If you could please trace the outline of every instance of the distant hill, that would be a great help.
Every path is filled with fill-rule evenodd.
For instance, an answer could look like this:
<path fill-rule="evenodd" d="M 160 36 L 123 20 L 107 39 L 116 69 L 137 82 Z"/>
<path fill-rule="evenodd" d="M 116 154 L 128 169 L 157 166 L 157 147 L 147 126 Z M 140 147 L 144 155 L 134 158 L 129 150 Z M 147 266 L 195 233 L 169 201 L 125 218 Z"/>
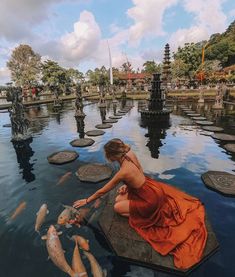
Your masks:
<path fill-rule="evenodd" d="M 229 26 L 225 32 L 221 34 L 218 33 L 214 34 L 210 37 L 208 46 L 205 52 L 205 58 L 208 60 L 219 60 L 221 63 L 223 67 L 231 66 L 231 65 L 235 64 L 235 19 Z"/>

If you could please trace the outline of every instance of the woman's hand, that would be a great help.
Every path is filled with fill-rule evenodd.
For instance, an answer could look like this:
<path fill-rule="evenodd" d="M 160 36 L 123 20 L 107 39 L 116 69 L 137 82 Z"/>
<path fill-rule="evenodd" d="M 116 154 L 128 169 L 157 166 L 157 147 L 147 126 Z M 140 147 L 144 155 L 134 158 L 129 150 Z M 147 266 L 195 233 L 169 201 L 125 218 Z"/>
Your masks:
<path fill-rule="evenodd" d="M 78 200 L 73 203 L 73 207 L 75 208 L 79 208 L 87 204 L 87 199 L 82 199 Z"/>
<path fill-rule="evenodd" d="M 127 193 L 128 192 L 128 188 L 127 185 L 122 185 L 117 191 L 118 193 L 122 195 Z"/>

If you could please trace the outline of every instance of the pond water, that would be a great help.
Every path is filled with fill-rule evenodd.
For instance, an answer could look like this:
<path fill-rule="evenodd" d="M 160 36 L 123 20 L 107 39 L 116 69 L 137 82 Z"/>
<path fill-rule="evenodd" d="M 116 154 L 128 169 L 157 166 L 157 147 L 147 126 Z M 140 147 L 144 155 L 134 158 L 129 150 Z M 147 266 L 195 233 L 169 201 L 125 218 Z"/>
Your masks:
<path fill-rule="evenodd" d="M 33 107 L 26 112 L 31 121 L 33 136 L 31 140 L 19 145 L 11 143 L 11 130 L 1 126 L 10 122 L 8 113 L 0 113 L 0 252 L 0 277 L 7 277 L 58 277 L 67 276 L 56 267 L 52 262 L 47 260 L 48 256 L 45 243 L 34 230 L 36 212 L 43 203 L 47 203 L 50 212 L 41 230 L 41 235 L 45 234 L 49 225 L 56 223 L 58 216 L 63 209 L 62 204 L 72 204 L 75 200 L 86 197 L 102 186 L 104 182 L 96 184 L 81 183 L 75 175 L 76 170 L 83 164 L 94 162 L 107 163 L 103 154 L 103 146 L 110 138 L 119 137 L 132 146 L 144 168 L 147 175 L 171 184 L 200 199 L 205 205 L 208 216 L 220 245 L 219 251 L 192 272 L 190 276 L 197 277 L 208 276 L 219 277 L 224 276 L 228 277 L 235 276 L 234 258 L 235 254 L 235 198 L 226 197 L 206 188 L 201 179 L 201 174 L 209 170 L 220 170 L 232 173 L 235 171 L 235 157 L 225 151 L 223 145 L 194 125 L 190 125 L 190 119 L 183 115 L 180 109 L 175 104 L 171 119 L 170 126 L 164 129 L 157 126 L 148 130 L 141 125 L 137 102 L 127 102 L 127 104 L 134 104 L 134 108 L 111 128 L 106 130 L 104 136 L 94 137 L 95 143 L 87 148 L 74 148 L 68 143 L 78 137 L 77 128 L 71 102 L 67 102 L 61 114 L 39 119 L 35 116 L 47 114 L 51 111 L 51 106 Z M 100 231 L 96 221 L 91 225 L 78 228 L 65 229 L 61 239 L 67 260 L 71 261 L 74 244 L 66 237 L 78 233 L 89 239 L 92 252 L 99 262 L 101 266 L 107 270 L 109 276 L 156 276 L 165 277 L 174 275 L 155 271 L 119 260 L 110 249 Z M 229 110 L 225 113 L 212 112 L 210 103 L 197 108 L 195 103 L 186 103 L 202 114 L 215 121 L 218 126 L 223 126 L 228 133 L 235 134 L 235 121 Z M 79 151 L 79 158 L 73 162 L 59 166 L 49 164 L 46 157 L 54 152 L 65 149 Z M 85 131 L 92 130 L 101 120 L 99 110 L 96 104 L 85 106 Z M 10 220 L 10 215 L 22 201 L 26 201 L 26 209 L 14 220 Z M 62 185 L 56 185 L 60 177 L 69 171 L 73 171 L 73 176 Z M 107 116 L 112 115 L 112 104 L 108 103 Z M 85 266 L 89 269 L 88 261 L 84 259 Z M 115 165 L 111 166 L 116 169 Z"/>

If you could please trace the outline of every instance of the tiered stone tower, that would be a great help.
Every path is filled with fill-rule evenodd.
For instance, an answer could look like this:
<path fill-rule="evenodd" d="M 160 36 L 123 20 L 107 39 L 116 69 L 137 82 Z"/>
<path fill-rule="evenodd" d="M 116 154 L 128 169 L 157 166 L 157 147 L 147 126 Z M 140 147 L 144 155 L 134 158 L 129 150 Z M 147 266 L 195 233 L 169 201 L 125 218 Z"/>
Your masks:
<path fill-rule="evenodd" d="M 163 67 L 162 78 L 163 88 L 166 89 L 167 89 L 170 83 L 171 79 L 171 71 L 170 52 L 170 48 L 169 44 L 166 44 L 165 47 L 164 56 Z"/>
<path fill-rule="evenodd" d="M 150 98 L 149 102 L 148 109 L 142 110 L 141 113 L 141 117 L 143 121 L 143 123 L 159 122 L 165 122 L 169 120 L 169 115 L 171 111 L 168 110 L 164 108 L 164 103 L 163 90 L 161 89 L 161 85 L 160 74 L 156 73 L 157 74 L 153 74 L 152 87 L 150 90 Z"/>

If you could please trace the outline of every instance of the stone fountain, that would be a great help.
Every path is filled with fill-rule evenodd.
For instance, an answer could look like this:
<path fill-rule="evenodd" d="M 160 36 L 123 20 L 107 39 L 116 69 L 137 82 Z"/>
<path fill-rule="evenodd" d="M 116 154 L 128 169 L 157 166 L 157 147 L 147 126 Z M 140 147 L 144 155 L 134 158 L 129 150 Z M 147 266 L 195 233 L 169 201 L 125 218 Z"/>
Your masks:
<path fill-rule="evenodd" d="M 141 113 L 141 117 L 143 124 L 158 123 L 158 122 L 162 123 L 170 121 L 169 120 L 169 116 L 171 112 L 171 111 L 165 108 L 164 105 L 165 100 L 164 99 L 163 90 L 161 89 L 161 85 L 160 74 L 156 73 L 157 74 L 153 74 L 152 87 L 150 90 L 150 97 L 149 101 L 148 108 L 140 111 Z"/>
<path fill-rule="evenodd" d="M 25 118 L 24 107 L 22 103 L 22 92 L 21 88 L 14 88 L 10 87 L 7 93 L 7 101 L 12 102 L 12 106 L 9 109 L 9 113 L 11 122 L 12 130 L 12 141 L 23 141 L 29 139 L 31 136 L 28 129 L 29 125 L 29 121 L 26 117 Z"/>

